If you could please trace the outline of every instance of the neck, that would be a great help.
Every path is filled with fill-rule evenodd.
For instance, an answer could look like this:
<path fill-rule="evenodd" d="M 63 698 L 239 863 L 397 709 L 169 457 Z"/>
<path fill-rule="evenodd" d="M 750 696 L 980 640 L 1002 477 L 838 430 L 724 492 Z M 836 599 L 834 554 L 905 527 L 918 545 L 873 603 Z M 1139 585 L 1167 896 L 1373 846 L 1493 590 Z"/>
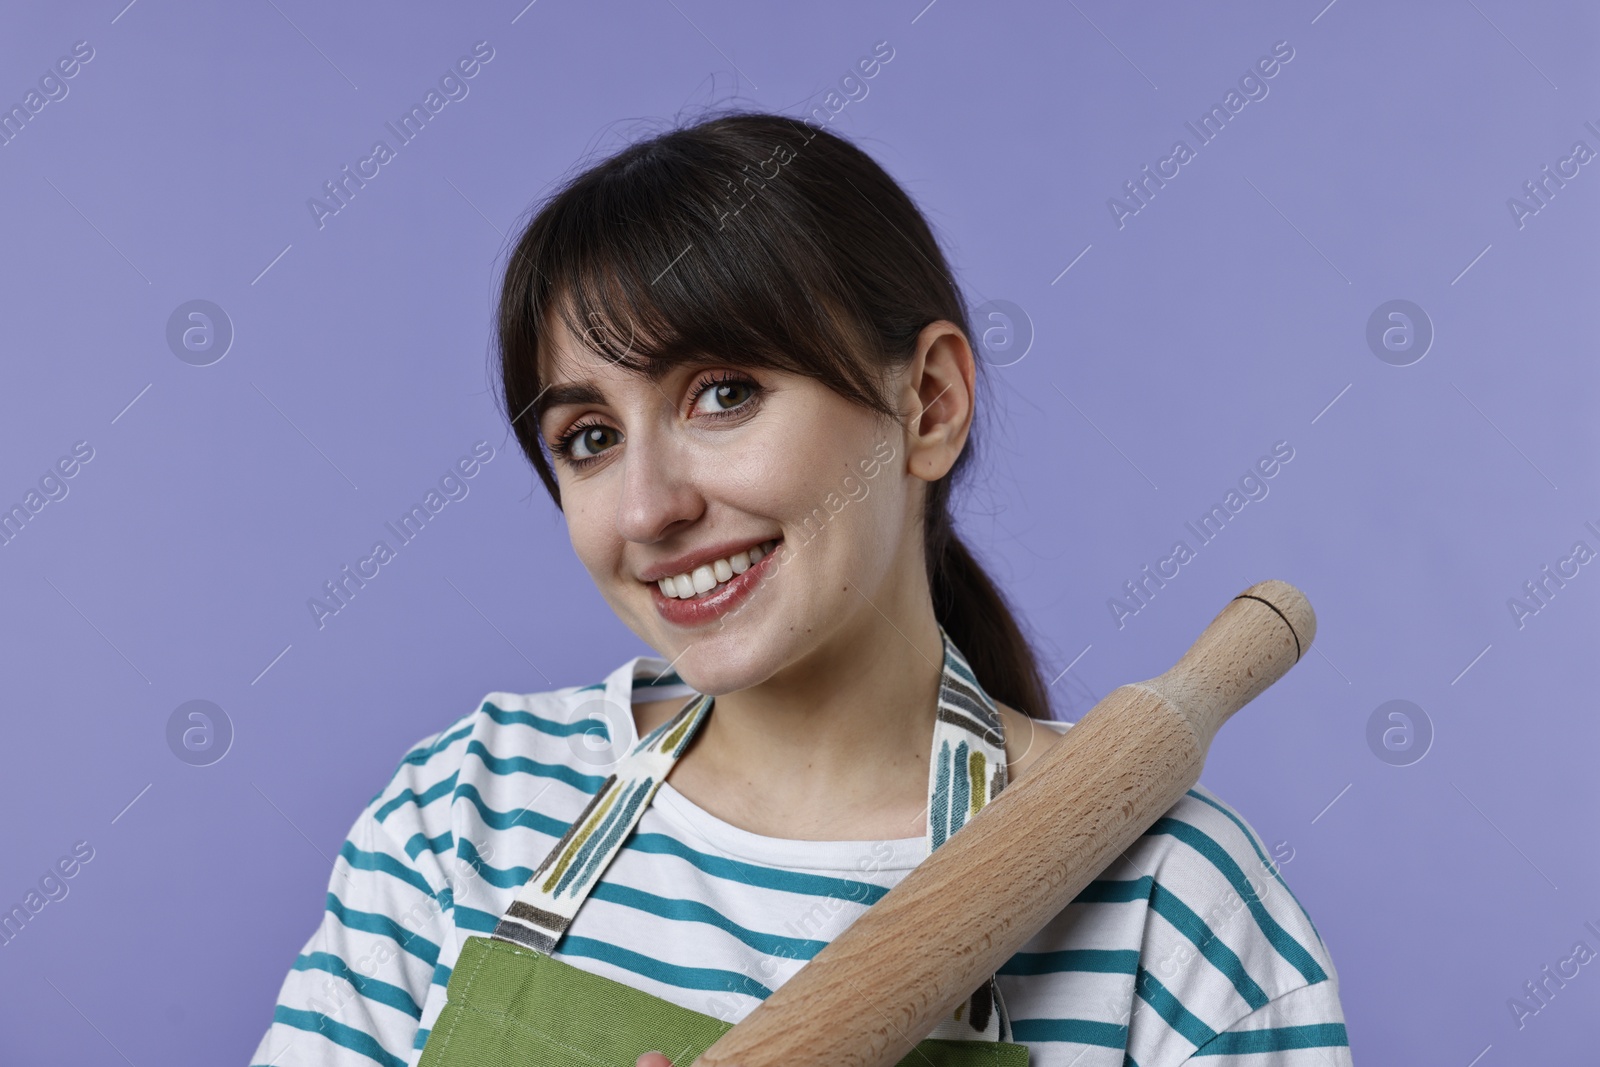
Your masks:
<path fill-rule="evenodd" d="M 822 647 L 757 686 L 716 697 L 714 710 L 684 757 L 695 754 L 704 774 L 714 775 L 738 825 L 761 827 L 768 836 L 828 838 L 911 837 L 924 832 L 928 768 L 943 664 L 943 645 L 926 591 L 921 604 L 868 603 Z"/>

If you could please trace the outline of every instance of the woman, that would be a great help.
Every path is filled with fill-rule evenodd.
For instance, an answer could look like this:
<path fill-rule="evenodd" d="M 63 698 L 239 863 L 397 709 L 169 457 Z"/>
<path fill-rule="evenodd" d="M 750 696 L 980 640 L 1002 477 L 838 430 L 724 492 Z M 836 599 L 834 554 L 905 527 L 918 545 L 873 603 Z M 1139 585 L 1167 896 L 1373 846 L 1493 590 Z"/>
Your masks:
<path fill-rule="evenodd" d="M 530 221 L 507 266 L 497 324 L 506 412 L 521 446 L 564 515 L 574 549 L 613 611 L 660 656 L 635 656 L 598 683 L 533 694 L 491 693 L 471 712 L 413 749 L 358 820 L 331 877 L 325 917 L 288 976 L 256 1064 L 685 1063 L 786 979 L 1060 738 L 1037 663 L 1005 601 L 952 530 L 949 492 L 970 459 L 978 372 L 958 286 L 922 215 L 884 170 L 847 141 L 795 119 L 733 113 L 636 144 L 569 181 Z M 1199 1062 L 1299 1065 L 1350 1063 L 1334 969 L 1321 940 L 1247 824 L 1205 789 L 1194 789 L 919 1046 L 906 1062 L 1111 1065 Z"/>

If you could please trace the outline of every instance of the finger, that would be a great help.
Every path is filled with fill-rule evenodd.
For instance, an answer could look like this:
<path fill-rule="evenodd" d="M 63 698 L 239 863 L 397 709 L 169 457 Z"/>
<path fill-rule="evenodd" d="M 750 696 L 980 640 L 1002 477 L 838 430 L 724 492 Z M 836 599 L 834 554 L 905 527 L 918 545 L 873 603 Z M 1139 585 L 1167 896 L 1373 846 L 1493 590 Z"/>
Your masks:
<path fill-rule="evenodd" d="M 663 1054 L 658 1051 L 651 1051 L 640 1056 L 636 1063 L 636 1067 L 672 1067 L 671 1061 Z"/>

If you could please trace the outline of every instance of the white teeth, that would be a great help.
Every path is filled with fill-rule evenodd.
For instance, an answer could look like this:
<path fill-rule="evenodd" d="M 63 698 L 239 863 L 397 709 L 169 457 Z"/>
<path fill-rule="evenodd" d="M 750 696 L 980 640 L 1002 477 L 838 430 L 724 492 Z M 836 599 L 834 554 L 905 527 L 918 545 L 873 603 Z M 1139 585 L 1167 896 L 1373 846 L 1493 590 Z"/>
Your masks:
<path fill-rule="evenodd" d="M 664 596 L 683 599 L 700 597 L 747 570 L 776 548 L 777 538 L 764 544 L 696 568 L 691 572 L 660 579 L 657 584 Z"/>
<path fill-rule="evenodd" d="M 691 575 L 693 587 L 696 594 L 705 593 L 714 587 L 718 582 L 710 565 L 702 565 L 695 568 Z"/>

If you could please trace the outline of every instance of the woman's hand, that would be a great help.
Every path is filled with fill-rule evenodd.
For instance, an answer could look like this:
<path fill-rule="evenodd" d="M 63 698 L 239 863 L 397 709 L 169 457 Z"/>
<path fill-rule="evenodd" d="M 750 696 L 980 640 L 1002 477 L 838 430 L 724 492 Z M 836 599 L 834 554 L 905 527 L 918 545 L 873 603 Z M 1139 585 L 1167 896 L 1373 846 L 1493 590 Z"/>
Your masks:
<path fill-rule="evenodd" d="M 652 1051 L 641 1055 L 636 1062 L 636 1067 L 673 1067 L 670 1060 L 663 1054 L 657 1051 Z"/>

